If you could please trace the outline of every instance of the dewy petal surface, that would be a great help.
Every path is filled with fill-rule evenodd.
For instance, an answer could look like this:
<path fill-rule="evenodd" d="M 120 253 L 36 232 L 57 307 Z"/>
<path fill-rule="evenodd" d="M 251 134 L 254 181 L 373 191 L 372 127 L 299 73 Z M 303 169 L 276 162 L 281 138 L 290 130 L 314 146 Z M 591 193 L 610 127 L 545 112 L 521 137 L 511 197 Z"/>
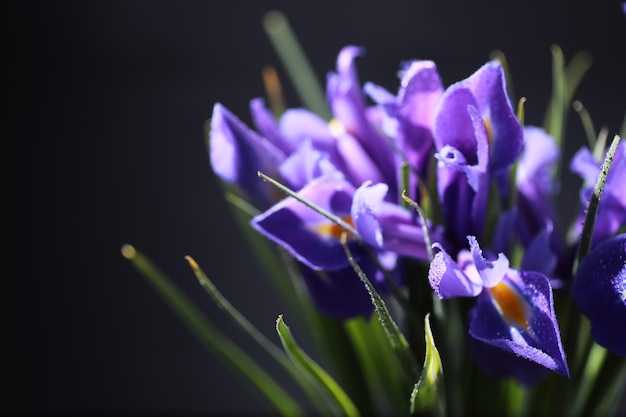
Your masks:
<path fill-rule="evenodd" d="M 598 244 L 580 263 L 576 273 L 573 292 L 576 304 L 582 313 L 589 318 L 591 325 L 591 333 L 597 343 L 619 355 L 626 357 L 626 234 L 620 234 Z"/>
<path fill-rule="evenodd" d="M 437 297 L 441 299 L 445 299 L 455 297 L 473 297 L 481 293 L 483 287 L 483 283 L 479 276 L 472 274 L 465 274 L 459 266 L 448 254 L 439 243 L 434 243 L 433 248 L 438 250 L 430 264 L 428 276 L 429 282 Z"/>
<path fill-rule="evenodd" d="M 505 285 L 505 288 L 499 288 L 497 293 L 486 289 L 480 294 L 470 322 L 470 334 L 479 340 L 539 364 L 569 378 L 569 372 L 561 341 L 559 328 L 554 310 L 552 292 L 548 279 L 540 273 L 529 271 L 516 272 L 511 269 L 500 285 Z"/>

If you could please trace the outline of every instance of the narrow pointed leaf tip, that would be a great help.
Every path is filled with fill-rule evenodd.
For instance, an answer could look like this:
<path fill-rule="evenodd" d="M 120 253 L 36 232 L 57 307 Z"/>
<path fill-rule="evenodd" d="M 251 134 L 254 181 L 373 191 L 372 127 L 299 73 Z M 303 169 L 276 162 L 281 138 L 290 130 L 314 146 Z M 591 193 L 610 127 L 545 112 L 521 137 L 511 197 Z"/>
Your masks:
<path fill-rule="evenodd" d="M 341 414 L 350 417 L 359 417 L 360 413 L 352 401 L 335 380 L 320 366 L 300 348 L 293 337 L 289 328 L 284 322 L 282 315 L 279 315 L 276 322 L 276 329 L 285 350 L 291 359 L 301 370 L 306 375 L 314 382 L 333 404 L 333 408 L 341 410 Z"/>
<path fill-rule="evenodd" d="M 429 314 L 427 314 L 424 321 L 426 348 L 425 360 L 420 377 L 413 389 L 410 400 L 410 412 L 413 414 L 423 411 L 432 410 L 436 407 L 437 415 L 445 415 L 445 392 L 443 386 L 443 368 L 440 356 L 435 344 L 430 325 Z"/>
<path fill-rule="evenodd" d="M 576 268 L 579 262 L 587 255 L 593 244 L 595 234 L 594 230 L 602 198 L 612 165 L 621 139 L 619 135 L 616 134 L 607 152 L 599 173 L 591 196 L 588 203 L 580 239 L 576 261 L 574 268 Z"/>

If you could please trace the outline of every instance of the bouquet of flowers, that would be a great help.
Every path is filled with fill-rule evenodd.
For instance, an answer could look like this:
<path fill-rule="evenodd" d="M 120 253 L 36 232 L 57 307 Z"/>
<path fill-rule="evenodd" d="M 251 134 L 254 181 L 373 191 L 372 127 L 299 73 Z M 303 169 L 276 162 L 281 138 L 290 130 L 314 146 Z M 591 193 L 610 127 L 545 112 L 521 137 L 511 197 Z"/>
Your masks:
<path fill-rule="evenodd" d="M 607 415 L 617 412 L 626 381 L 626 144 L 606 129 L 597 133 L 584 107 L 572 97 L 590 63 L 587 55 L 578 53 L 567 64 L 559 47 L 553 47 L 553 94 L 542 125 L 525 124 L 523 98 L 512 97 L 505 54 L 499 53 L 468 77 L 445 87 L 433 61 L 417 60 L 401 63 L 398 90 L 392 92 L 372 82 L 360 83 L 356 64 L 365 49 L 349 45 L 339 51 L 335 71 L 328 73 L 325 95 L 315 88 L 304 58 L 283 16 L 275 12 L 267 17 L 266 28 L 307 107 L 285 109 L 275 71 L 264 71 L 268 96 L 250 101 L 253 130 L 220 103 L 215 104 L 207 129 L 210 163 L 253 246 L 275 284 L 293 308 L 276 319 L 277 343 L 266 338 L 227 301 L 191 257 L 186 258 L 203 288 L 245 332 L 283 366 L 310 403 L 299 403 L 241 349 L 220 334 L 194 304 L 140 252 L 128 244 L 121 250 L 207 346 L 241 373 L 280 415 L 300 415 L 313 408 L 318 415 L 460 415 L 494 413 L 498 415 Z M 573 223 L 564 225 L 555 201 L 561 174 L 567 169 L 581 177 L 580 203 Z M 573 103 L 590 142 L 566 162 L 561 156 L 565 141 L 564 120 Z M 314 350 L 308 352 L 299 345 L 286 322 L 294 322 L 313 340 Z"/>

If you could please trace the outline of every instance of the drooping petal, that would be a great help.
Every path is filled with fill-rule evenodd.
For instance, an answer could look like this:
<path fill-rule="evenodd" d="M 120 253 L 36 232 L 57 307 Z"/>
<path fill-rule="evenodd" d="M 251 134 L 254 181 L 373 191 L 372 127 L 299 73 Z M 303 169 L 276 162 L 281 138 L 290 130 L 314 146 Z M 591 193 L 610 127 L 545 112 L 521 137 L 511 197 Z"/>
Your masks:
<path fill-rule="evenodd" d="M 479 340 L 534 362 L 569 378 L 569 372 L 561 341 L 559 328 L 554 310 L 552 292 L 548 279 L 540 273 L 529 271 L 517 272 L 510 269 L 505 278 L 497 285 L 490 289 L 486 289 L 480 294 L 470 322 L 470 334 Z"/>
<path fill-rule="evenodd" d="M 260 210 L 269 207 L 274 201 L 275 190 L 272 185 L 264 182 L 258 176 L 256 172 L 260 171 L 269 176 L 278 176 L 277 167 L 286 158 L 285 154 L 267 140 L 250 129 L 234 115 L 218 102 L 214 107 L 211 119 L 210 138 L 210 159 L 213 170 L 225 182 L 236 184 Z"/>
<path fill-rule="evenodd" d="M 591 332 L 595 341 L 607 349 L 621 356 L 626 356 L 626 302 L 626 234 L 620 234 L 598 244 L 579 264 L 574 283 L 573 293 L 576 304 L 582 313 L 589 318 L 591 325 Z"/>
<path fill-rule="evenodd" d="M 251 226 L 264 235 L 287 250 L 298 260 L 314 270 L 335 270 L 345 268 L 350 265 L 339 239 L 343 229 L 323 216 L 292 197 L 288 197 L 251 220 Z M 351 224 L 350 212 L 354 188 L 337 173 L 333 173 L 313 180 L 298 193 L 301 197 L 340 217 Z M 354 240 L 349 240 L 348 244 L 356 260 L 360 260 L 363 249 Z"/>
<path fill-rule="evenodd" d="M 430 264 L 428 278 L 430 284 L 438 298 L 445 299 L 455 297 L 473 297 L 481 293 L 483 287 L 483 283 L 479 276 L 474 274 L 465 274 L 459 266 L 448 254 L 439 243 L 434 243 L 433 248 L 438 250 Z"/>

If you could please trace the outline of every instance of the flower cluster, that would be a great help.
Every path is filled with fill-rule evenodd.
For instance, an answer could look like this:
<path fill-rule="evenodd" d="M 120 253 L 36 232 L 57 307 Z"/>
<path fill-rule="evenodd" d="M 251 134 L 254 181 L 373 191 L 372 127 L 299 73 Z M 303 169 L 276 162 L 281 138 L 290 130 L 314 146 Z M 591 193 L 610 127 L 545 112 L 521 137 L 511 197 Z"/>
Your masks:
<path fill-rule="evenodd" d="M 437 298 L 472 297 L 477 299 L 469 314 L 469 330 L 476 359 L 487 371 L 531 385 L 542 379 L 548 370 L 570 377 L 554 305 L 553 291 L 574 292 L 576 303 L 591 321 L 593 338 L 601 345 L 620 355 L 626 355 L 626 235 L 616 235 L 626 224 L 626 144 L 618 144 L 596 217 L 591 254 L 583 259 L 575 280 L 572 273 L 586 210 L 603 163 L 587 148 L 581 149 L 571 161 L 571 169 L 584 180 L 581 196 L 580 215 L 572 227 L 569 241 L 554 205 L 555 169 L 560 160 L 560 147 L 543 128 L 522 125 L 507 91 L 505 72 L 499 61 L 489 61 L 467 78 L 445 88 L 433 61 L 417 60 L 404 63 L 400 73 L 400 87 L 395 94 L 374 83 L 360 83 L 354 62 L 364 49 L 348 45 L 338 54 L 336 72 L 328 73 L 326 95 L 333 119 L 327 120 L 303 108 L 289 109 L 277 118 L 260 97 L 251 101 L 250 108 L 256 131 L 251 129 L 221 104 L 215 104 L 210 127 L 210 159 L 215 173 L 226 182 L 235 184 L 245 198 L 260 211 L 250 222 L 254 229 L 289 252 L 296 260 L 311 298 L 321 313 L 342 320 L 357 316 L 369 317 L 373 309 L 369 294 L 347 258 L 340 236 L 346 232 L 348 248 L 379 295 L 389 294 L 391 289 L 425 277 L 407 275 L 407 263 L 427 263 L 428 280 Z M 258 178 L 259 171 L 295 191 L 300 198 L 281 197 L 273 185 Z M 419 216 L 402 196 L 429 209 L 426 217 Z M 330 213 L 344 222 L 334 222 L 324 212 Z M 317 210 L 301 202 L 309 201 Z"/>

